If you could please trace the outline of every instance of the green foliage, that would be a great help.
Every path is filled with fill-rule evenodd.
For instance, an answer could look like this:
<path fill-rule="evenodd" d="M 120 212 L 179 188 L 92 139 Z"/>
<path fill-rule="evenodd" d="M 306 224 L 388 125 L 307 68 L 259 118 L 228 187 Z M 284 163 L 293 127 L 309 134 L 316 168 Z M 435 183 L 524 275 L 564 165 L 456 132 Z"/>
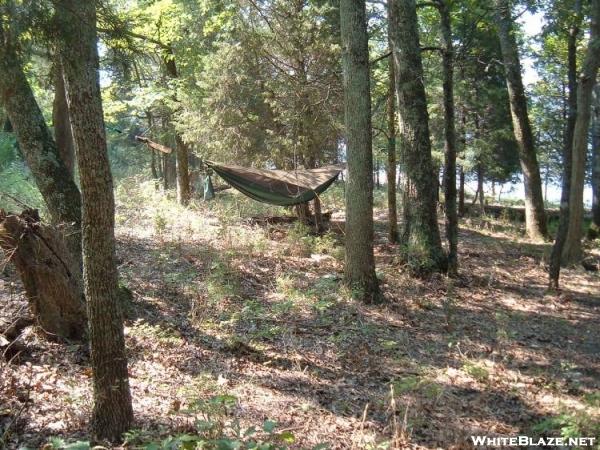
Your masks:
<path fill-rule="evenodd" d="M 600 424 L 595 418 L 584 411 L 571 412 L 566 412 L 543 420 L 533 427 L 533 432 L 543 436 L 557 434 L 564 438 L 573 438 L 595 436 L 600 435 Z"/>
<path fill-rule="evenodd" d="M 488 369 L 474 362 L 470 361 L 467 361 L 463 364 L 462 369 L 463 371 L 475 379 L 480 382 L 486 382 L 490 379 L 490 374 Z"/>
<path fill-rule="evenodd" d="M 239 450 L 284 450 L 294 443 L 296 439 L 293 433 L 286 430 L 278 431 L 279 426 L 277 422 L 272 420 L 266 420 L 259 426 L 242 427 L 238 419 L 230 420 L 230 417 L 238 402 L 237 397 L 227 394 L 222 394 L 206 399 L 194 401 L 190 407 L 180 412 L 197 418 L 194 425 L 195 431 L 183 434 L 171 435 L 159 441 L 151 440 L 143 433 L 134 431 L 127 434 L 126 438 L 129 445 L 148 450 L 191 450 L 195 449 L 218 450 L 234 449 Z M 328 447 L 322 444 L 317 448 L 324 449 Z"/>
<path fill-rule="evenodd" d="M 210 271 L 206 279 L 206 286 L 209 297 L 209 301 L 216 303 L 239 296 L 241 291 L 239 275 L 236 270 L 232 267 L 232 262 L 231 255 L 226 254 L 223 258 L 219 258 L 211 262 Z"/>

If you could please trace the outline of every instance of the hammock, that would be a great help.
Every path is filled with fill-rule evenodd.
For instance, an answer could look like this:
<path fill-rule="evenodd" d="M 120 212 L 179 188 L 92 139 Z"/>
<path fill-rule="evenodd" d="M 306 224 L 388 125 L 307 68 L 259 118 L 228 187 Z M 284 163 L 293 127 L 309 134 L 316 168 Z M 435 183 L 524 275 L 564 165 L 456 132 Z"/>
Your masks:
<path fill-rule="evenodd" d="M 299 169 L 290 171 L 249 168 L 233 165 L 225 165 L 205 160 L 205 164 L 233 187 L 252 199 L 262 202 L 282 206 L 289 206 L 309 202 L 330 187 L 344 169 L 343 165 L 328 166 L 314 169 Z"/>

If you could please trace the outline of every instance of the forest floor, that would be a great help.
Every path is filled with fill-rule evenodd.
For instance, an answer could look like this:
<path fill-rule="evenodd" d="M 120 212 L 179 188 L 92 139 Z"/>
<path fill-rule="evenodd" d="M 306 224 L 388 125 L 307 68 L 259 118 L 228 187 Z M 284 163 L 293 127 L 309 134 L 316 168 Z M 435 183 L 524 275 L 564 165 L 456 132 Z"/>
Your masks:
<path fill-rule="evenodd" d="M 292 443 L 291 448 L 312 448 L 322 443 L 334 448 L 472 448 L 469 435 L 506 436 L 599 436 L 600 426 L 600 276 L 580 269 L 564 270 L 561 294 L 547 294 L 544 257 L 550 246 L 530 243 L 515 224 L 484 218 L 464 219 L 459 230 L 460 278 L 453 280 L 438 275 L 426 280 L 411 279 L 397 257 L 398 247 L 388 244 L 385 235 L 385 209 L 376 210 L 376 263 L 387 302 L 369 307 L 351 299 L 352 293 L 342 286 L 343 232 L 314 237 L 296 224 L 253 224 L 249 202 L 229 192 L 219 194 L 212 204 L 199 203 L 186 211 L 132 183 L 120 188 L 117 215 L 118 262 L 122 281 L 128 292 L 125 327 L 136 427 L 127 437 L 130 447 L 202 428 L 204 434 L 234 435 L 236 427 L 274 430 L 271 437 Z M 89 356 L 83 345 L 47 342 L 30 329 L 22 337 L 26 349 L 9 364 L 0 362 L 0 430 L 10 424 L 9 433 L 2 437 L 7 448 L 37 448 L 57 436 L 69 441 L 85 440 L 91 405 Z M 8 267 L 0 278 L 0 318 L 9 319 L 27 306 L 13 270 Z M 341 210 L 334 209 L 333 223 L 343 220 Z M 337 203 L 323 198 L 326 209 Z"/>

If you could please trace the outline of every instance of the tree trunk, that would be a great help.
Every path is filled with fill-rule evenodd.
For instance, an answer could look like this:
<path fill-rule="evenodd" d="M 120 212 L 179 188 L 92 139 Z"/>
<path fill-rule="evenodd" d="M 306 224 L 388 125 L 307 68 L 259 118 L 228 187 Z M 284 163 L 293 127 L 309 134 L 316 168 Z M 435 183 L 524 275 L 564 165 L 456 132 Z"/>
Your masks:
<path fill-rule="evenodd" d="M 423 71 L 420 48 L 415 0 L 391 0 L 390 19 L 390 34 L 392 42 L 392 54 L 395 66 L 395 84 L 400 126 L 398 136 L 403 155 L 410 187 L 408 192 L 410 205 L 407 224 L 408 238 L 406 245 L 406 255 L 409 265 L 415 273 L 423 274 L 433 271 L 445 271 L 447 267 L 447 260 L 442 248 L 437 219 L 436 192 L 437 183 L 433 182 L 435 175 L 432 161 L 427 108 L 423 77 Z"/>
<path fill-rule="evenodd" d="M 59 62 L 57 61 L 54 68 L 54 96 L 52 116 L 55 140 L 60 156 L 72 177 L 73 176 L 74 166 L 74 160 L 75 154 L 71 126 L 68 109 L 62 69 Z"/>
<path fill-rule="evenodd" d="M 180 205 L 188 205 L 191 197 L 189 170 L 189 151 L 179 132 L 175 129 L 176 149 L 176 178 L 177 200 Z M 165 59 L 165 64 L 167 72 L 170 77 L 175 79 L 179 77 L 179 76 L 172 49 L 169 49 L 167 57 Z M 176 94 L 172 97 L 177 100 Z"/>
<path fill-rule="evenodd" d="M 303 224 L 308 225 L 310 221 L 310 208 L 308 203 L 303 203 L 295 205 L 296 215 L 297 213 L 298 218 Z"/>
<path fill-rule="evenodd" d="M 368 303 L 381 301 L 381 294 L 375 272 L 375 265 L 373 249 L 373 169 L 369 59 L 365 0 L 341 0 L 340 7 L 341 36 L 343 56 L 345 121 L 347 145 L 348 177 L 346 191 L 346 249 L 345 272 L 346 282 Z"/>
<path fill-rule="evenodd" d="M 91 425 L 93 436 L 97 439 L 120 443 L 122 434 L 131 428 L 133 417 L 124 340 L 122 311 L 119 302 L 114 231 L 114 199 L 112 177 L 108 158 L 99 79 L 99 62 L 97 46 L 96 17 L 96 2 L 83 2 L 76 0 L 60 0 L 55 3 L 57 19 L 60 23 L 61 56 L 81 184 L 83 204 L 83 251 L 84 287 L 88 308 L 94 405 Z"/>
<path fill-rule="evenodd" d="M 1 14 L 0 17 L 0 98 L 9 118 L 21 150 L 50 214 L 52 223 L 67 226 L 65 233 L 68 247 L 75 256 L 80 255 L 81 198 L 79 190 L 61 156 L 23 71 L 22 63 L 17 54 L 16 48 L 11 44 L 12 40 L 9 36 L 3 36 Z"/>
<path fill-rule="evenodd" d="M 484 185 L 484 173 L 483 166 L 480 162 L 477 167 L 477 182 L 478 184 L 477 191 L 479 194 L 480 214 L 483 215 L 485 210 L 485 206 Z"/>
<path fill-rule="evenodd" d="M 26 210 L 20 215 L 7 215 L 0 209 L 0 247 L 16 267 L 23 284 L 31 309 L 37 323 L 50 337 L 57 336 L 62 338 L 80 340 L 86 336 L 86 320 L 85 305 L 78 258 L 67 249 L 61 232 L 50 226 L 42 224 L 36 210 Z"/>
<path fill-rule="evenodd" d="M 191 197 L 189 170 L 189 151 L 187 146 L 181 138 L 179 134 L 176 134 L 176 162 L 177 200 L 180 205 L 188 205 Z"/>
<path fill-rule="evenodd" d="M 594 91 L 594 101 L 592 121 L 592 189 L 593 193 L 592 210 L 592 222 L 590 228 L 590 238 L 593 239 L 600 237 L 600 84 L 596 84 Z"/>
<path fill-rule="evenodd" d="M 459 192 L 458 213 L 461 218 L 465 215 L 465 173 L 462 164 L 459 169 Z"/>
<path fill-rule="evenodd" d="M 395 81 L 393 60 L 390 59 L 388 73 L 389 77 L 388 84 L 387 113 L 388 142 L 387 151 L 387 186 L 388 208 L 388 238 L 391 243 L 398 243 L 398 236 L 397 198 L 396 195 L 397 188 L 396 183 L 396 130 L 395 93 Z"/>
<path fill-rule="evenodd" d="M 570 194 L 573 144 L 573 138 L 577 113 L 577 45 L 581 15 L 581 3 L 577 0 L 575 8 L 575 14 L 576 18 L 573 25 L 570 29 L 567 42 L 568 56 L 567 68 L 568 80 L 568 97 L 566 101 L 566 120 L 563 141 L 563 161 L 562 186 L 559 223 L 549 262 L 549 288 L 558 289 L 559 285 L 560 268 L 562 261 L 562 255 L 568 232 L 569 226 Z"/>
<path fill-rule="evenodd" d="M 454 73 L 454 53 L 452 39 L 451 16 L 447 0 L 442 0 L 438 3 L 441 22 L 443 53 L 443 81 L 444 103 L 444 141 L 445 155 L 444 178 L 444 188 L 446 223 L 446 238 L 448 242 L 448 274 L 457 276 L 458 268 L 458 220 L 456 198 L 456 161 L 457 155 L 456 144 L 455 113 L 453 83 Z"/>
<path fill-rule="evenodd" d="M 314 220 L 315 230 L 317 234 L 323 232 L 324 228 L 321 203 L 319 196 L 317 195 L 313 202 Z"/>
<path fill-rule="evenodd" d="M 526 219 L 526 227 L 528 235 L 533 239 L 543 239 L 547 237 L 547 227 L 543 199 L 540 174 L 527 107 L 527 101 L 521 75 L 521 68 L 510 5 L 508 0 L 495 0 L 497 25 L 506 78 L 515 138 L 518 144 L 520 161 L 524 180 Z"/>
<path fill-rule="evenodd" d="M 563 263 L 568 264 L 580 261 L 583 256 L 581 241 L 583 236 L 583 217 L 584 213 L 583 200 L 583 195 L 585 179 L 585 166 L 588 142 L 588 136 L 591 113 L 591 107 L 592 95 L 600 62 L 600 0 L 592 0 L 591 7 L 590 39 L 583 64 L 577 87 L 577 114 L 573 137 L 571 177 L 571 186 L 569 194 L 569 225 L 562 255 Z"/>

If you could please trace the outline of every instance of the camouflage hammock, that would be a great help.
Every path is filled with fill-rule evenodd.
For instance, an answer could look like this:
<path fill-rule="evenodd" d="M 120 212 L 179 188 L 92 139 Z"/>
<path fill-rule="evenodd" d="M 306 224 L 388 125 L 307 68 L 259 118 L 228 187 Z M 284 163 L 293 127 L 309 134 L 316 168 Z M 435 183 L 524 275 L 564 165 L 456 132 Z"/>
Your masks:
<path fill-rule="evenodd" d="M 299 169 L 290 171 L 249 168 L 233 165 L 228 165 L 205 161 L 206 165 L 233 187 L 250 198 L 262 202 L 282 206 L 289 206 L 308 202 L 330 187 L 344 169 L 344 165 L 327 166 L 314 169 Z"/>

